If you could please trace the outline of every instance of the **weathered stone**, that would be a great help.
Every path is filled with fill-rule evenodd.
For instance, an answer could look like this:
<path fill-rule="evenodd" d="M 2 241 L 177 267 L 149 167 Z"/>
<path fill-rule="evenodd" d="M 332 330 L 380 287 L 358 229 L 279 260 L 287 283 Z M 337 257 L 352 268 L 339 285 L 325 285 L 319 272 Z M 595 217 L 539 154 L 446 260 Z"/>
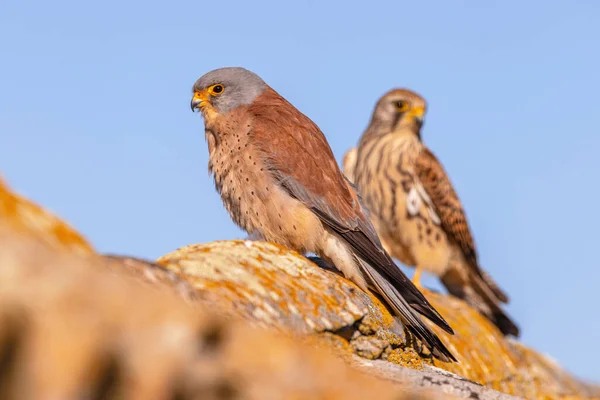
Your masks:
<path fill-rule="evenodd" d="M 369 359 L 374 360 L 380 358 L 383 352 L 390 344 L 384 340 L 375 338 L 371 338 L 366 336 L 360 336 L 355 339 L 351 341 L 351 345 L 355 353 L 360 356 Z"/>
<path fill-rule="evenodd" d="M 398 385 L 358 372 L 320 347 L 309 346 L 289 337 L 250 327 L 244 322 L 222 318 L 209 311 L 201 311 L 175 295 L 172 291 L 149 287 L 138 279 L 131 279 L 129 271 L 106 273 L 106 260 L 99 257 L 82 257 L 49 249 L 47 245 L 7 234 L 0 229 L 0 398 L 8 400 L 19 399 L 153 399 L 262 400 L 291 398 L 304 399 L 342 399 L 357 400 L 372 397 L 385 400 L 415 398 L 416 393 L 406 384 Z M 431 397 L 420 391 L 417 398 L 441 398 L 437 395 Z"/>
<path fill-rule="evenodd" d="M 196 288 L 202 301 L 212 305 L 220 305 L 225 308 L 262 325 L 302 333 L 333 331 L 352 325 L 360 318 L 367 314 L 367 296 L 352 284 L 333 273 L 319 268 L 302 256 L 279 246 L 263 242 L 245 241 L 223 241 L 187 246 L 160 258 L 158 263 L 179 274 Z"/>
<path fill-rule="evenodd" d="M 93 253 L 92 247 L 84 238 L 66 223 L 52 214 L 48 211 L 27 199 L 9 190 L 9 189 L 0 176 L 0 226 L 4 225 L 16 234 L 28 235 L 44 241 L 57 250 L 74 252 L 82 254 L 88 254 Z"/>
<path fill-rule="evenodd" d="M 558 367 L 545 362 L 543 357 L 534 352 L 515 345 L 501 335 L 495 326 L 459 299 L 425 290 L 424 294 L 455 330 L 454 337 L 445 333 L 431 323 L 426 321 L 438 334 L 458 359 L 459 363 L 444 363 L 434 358 L 412 337 L 404 337 L 398 327 L 394 327 L 394 319 L 375 296 L 365 294 L 338 274 L 317 266 L 296 253 L 268 243 L 235 241 L 222 241 L 199 245 L 187 246 L 159 259 L 158 263 L 178 273 L 195 287 L 206 304 L 218 305 L 263 325 L 304 334 L 331 331 L 349 342 L 354 353 L 369 359 L 377 358 L 418 370 L 424 370 L 430 366 L 441 368 L 470 380 L 505 393 L 525 398 L 553 398 L 557 396 L 579 396 L 576 398 L 591 398 L 597 394 L 597 388 L 581 382 Z"/>
<path fill-rule="evenodd" d="M 321 262 L 322 269 L 296 253 L 267 243 L 231 241 L 189 246 L 160 259 L 162 265 L 129 257 L 97 256 L 81 236 L 57 218 L 32 203 L 9 192 L 0 181 L 0 398 L 138 398 L 269 399 L 273 398 L 360 399 L 372 396 L 379 399 L 424 398 L 423 392 L 414 393 L 410 386 L 429 387 L 432 398 L 505 399 L 509 397 L 486 387 L 490 387 L 525 398 L 566 399 L 600 398 L 598 387 L 579 381 L 546 357 L 501 336 L 494 326 L 458 299 L 424 290 L 425 294 L 457 332 L 452 338 L 433 327 L 461 362 L 447 365 L 431 358 L 410 336 L 405 337 L 387 310 L 375 296 L 365 294 Z M 251 328 L 238 318 L 223 318 L 224 310 L 231 316 L 243 316 L 247 321 L 297 335 L 282 335 Z M 371 376 L 362 375 L 329 355 L 331 351 Z"/>
<path fill-rule="evenodd" d="M 174 291 L 187 301 L 192 302 L 198 300 L 198 294 L 195 288 L 191 284 L 176 273 L 165 268 L 158 264 L 138 258 L 113 255 L 101 255 L 102 259 L 105 261 L 102 266 L 120 276 L 126 274 L 130 277 L 146 283 L 151 287 L 155 287 L 168 288 Z"/>
<path fill-rule="evenodd" d="M 430 366 L 425 366 L 424 369 L 417 371 L 391 363 L 379 360 L 369 361 L 356 357 L 353 364 L 374 376 L 402 384 L 410 382 L 418 386 L 430 389 L 460 398 L 476 399 L 483 400 L 504 400 L 519 399 L 517 397 L 494 391 L 459 376 L 438 368 Z"/>

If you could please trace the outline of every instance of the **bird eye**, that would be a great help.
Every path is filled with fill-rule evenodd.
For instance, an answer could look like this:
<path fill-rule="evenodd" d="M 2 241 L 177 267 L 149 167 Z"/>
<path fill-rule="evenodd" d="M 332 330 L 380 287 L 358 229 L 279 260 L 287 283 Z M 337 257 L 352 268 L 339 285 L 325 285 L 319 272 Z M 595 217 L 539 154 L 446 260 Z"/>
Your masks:
<path fill-rule="evenodd" d="M 398 100 L 395 105 L 398 112 L 404 112 L 408 110 L 409 108 L 409 103 L 403 100 Z"/>
<path fill-rule="evenodd" d="M 215 84 L 215 85 L 210 86 L 208 90 L 210 95 L 217 95 L 221 94 L 224 90 L 224 86 L 221 84 Z"/>

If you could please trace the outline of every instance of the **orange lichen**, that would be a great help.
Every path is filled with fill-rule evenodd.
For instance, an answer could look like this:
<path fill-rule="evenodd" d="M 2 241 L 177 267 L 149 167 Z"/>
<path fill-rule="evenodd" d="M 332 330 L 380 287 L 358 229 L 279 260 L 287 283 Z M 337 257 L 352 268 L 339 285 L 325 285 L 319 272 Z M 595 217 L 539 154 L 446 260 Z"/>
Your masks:
<path fill-rule="evenodd" d="M 457 374 L 496 390 L 524 398 L 551 399 L 575 396 L 572 398 L 596 398 L 596 389 L 580 381 L 532 350 L 506 340 L 496 327 L 480 314 L 460 300 L 450 296 L 423 290 L 428 299 L 454 329 L 455 335 L 448 335 L 432 323 L 426 321 L 441 338 L 450 350 L 458 358 L 459 363 L 445 363 L 435 359 L 430 359 L 435 366 Z M 412 368 L 416 366 L 415 357 L 406 357 L 407 349 L 403 351 L 394 350 L 387 360 Z"/>
<path fill-rule="evenodd" d="M 106 257 L 82 256 L 56 250 L 0 227 L 0 353 L 10 357 L 3 357 L 0 394 L 1 399 L 71 399 L 75 398 L 160 399 L 328 399 L 360 400 L 371 397 L 381 400 L 399 400 L 407 398 L 427 398 L 406 383 L 391 383 L 350 367 L 323 349 L 329 346 L 343 351 L 343 342 L 335 343 L 334 335 L 308 344 L 290 337 L 252 328 L 244 321 L 223 318 L 212 310 L 198 310 L 166 290 L 157 290 L 130 278 L 130 272 L 155 268 L 148 263 L 142 266 L 137 260 L 109 257 L 113 268 L 106 270 Z M 118 262 L 129 263 L 121 269 L 129 276 L 119 275 Z M 164 274 L 165 283 L 172 280 Z M 447 398 L 438 394 L 433 398 Z"/>
<path fill-rule="evenodd" d="M 600 398 L 600 391 L 595 387 L 576 379 L 546 357 L 517 343 L 505 339 L 493 324 L 463 302 L 453 297 L 424 290 L 424 294 L 455 330 L 455 335 L 448 335 L 430 322 L 426 321 L 457 358 L 459 363 L 444 363 L 422 353 L 411 337 L 402 338 L 391 331 L 395 320 L 377 297 L 363 292 L 341 276 L 319 268 L 302 256 L 281 246 L 260 242 L 236 241 L 224 241 L 183 247 L 160 259 L 159 263 L 187 283 L 201 304 L 235 315 L 240 315 L 253 322 L 295 334 L 319 333 L 303 339 L 317 346 L 335 349 L 338 354 L 346 356 L 357 350 L 352 334 L 358 334 L 361 341 L 379 340 L 376 354 L 370 353 L 368 357 L 381 358 L 406 367 L 419 370 L 430 364 L 503 392 L 525 398 L 550 399 L 569 399 Z M 34 203 L 11 192 L 0 178 L 0 228 L 7 228 L 13 233 L 36 238 L 55 250 L 88 254 L 93 253 L 92 247 L 70 226 Z M 157 275 L 153 277 L 167 285 L 177 284 L 177 279 Z M 135 271 L 154 267 L 148 264 L 130 267 Z"/>
<path fill-rule="evenodd" d="M 392 332 L 395 320 L 375 295 L 366 295 L 350 282 L 336 274 L 319 268 L 297 253 L 276 245 L 262 242 L 221 241 L 206 244 L 187 246 L 161 258 L 158 262 L 180 274 L 201 292 L 209 295 L 212 302 L 230 304 L 232 308 L 249 319 L 280 329 L 284 328 L 299 333 L 311 333 L 336 332 L 329 325 L 339 328 L 338 341 L 325 337 L 334 347 L 351 351 L 365 351 L 364 347 L 352 347 L 354 340 L 350 336 L 360 330 L 362 344 L 373 345 L 377 353 L 366 351 L 365 357 L 378 357 L 412 369 L 423 369 L 426 364 L 433 365 L 500 391 L 525 398 L 593 398 L 596 389 L 579 381 L 537 353 L 506 340 L 494 325 L 459 299 L 449 296 L 424 290 L 424 294 L 455 330 L 455 335 L 449 335 L 426 320 L 457 358 L 459 363 L 444 363 L 434 358 L 410 336 L 404 339 Z M 338 318 L 340 314 L 348 311 L 348 306 L 357 308 L 345 318 Z M 382 353 L 380 343 L 387 346 Z"/>
<path fill-rule="evenodd" d="M 367 311 L 362 295 L 353 285 L 346 281 L 332 278 L 332 274 L 317 267 L 297 253 L 288 251 L 283 247 L 262 242 L 240 241 L 225 241 L 184 247 L 160 258 L 158 262 L 186 279 L 212 301 L 222 303 L 227 303 L 241 315 L 258 324 L 286 330 L 307 333 L 318 331 L 334 331 L 344 326 L 351 325 Z"/>
<path fill-rule="evenodd" d="M 14 232 L 37 237 L 58 250 L 65 250 L 84 254 L 94 253 L 91 245 L 78 233 L 67 224 L 41 207 L 30 201 L 10 191 L 0 177 L 0 225 L 5 225 Z"/>
<path fill-rule="evenodd" d="M 380 312 L 377 314 L 378 322 L 385 328 L 390 328 L 395 322 L 395 318 L 391 315 L 386 307 L 380 300 L 380 299 L 371 292 L 369 292 L 368 295 L 371 300 Z"/>
<path fill-rule="evenodd" d="M 430 363 L 428 359 L 424 359 L 413 349 L 409 348 L 404 350 L 398 349 L 392 350 L 387 359 L 387 361 L 414 369 L 421 370 L 424 368 L 424 365 Z"/>

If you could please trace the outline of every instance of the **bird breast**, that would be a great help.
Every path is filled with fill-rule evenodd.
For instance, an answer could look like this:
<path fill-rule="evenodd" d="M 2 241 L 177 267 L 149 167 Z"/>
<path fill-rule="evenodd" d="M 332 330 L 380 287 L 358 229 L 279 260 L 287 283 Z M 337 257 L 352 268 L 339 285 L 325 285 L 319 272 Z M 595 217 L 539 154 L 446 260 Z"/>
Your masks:
<path fill-rule="evenodd" d="M 233 130 L 231 125 L 211 127 L 206 129 L 206 134 L 209 150 L 209 171 L 213 174 L 215 186 L 220 195 L 225 206 L 233 221 L 244 230 L 251 233 L 260 227 L 259 217 L 263 208 L 264 200 L 268 195 L 269 187 L 264 181 L 265 173 L 265 167 L 259 154 L 250 142 L 250 127 L 245 125 L 246 129 L 240 129 L 240 123 Z"/>
<path fill-rule="evenodd" d="M 308 209 L 282 189 L 277 183 L 265 164 L 262 153 L 252 141 L 251 125 L 243 123 L 230 130 L 231 125 L 206 130 L 207 139 L 209 146 L 209 169 L 213 174 L 215 185 L 230 216 L 236 224 L 250 234 L 301 251 L 315 247 L 314 242 L 321 231 L 319 221 Z"/>
<path fill-rule="evenodd" d="M 396 208 L 398 200 L 405 197 L 415 185 L 415 174 L 414 167 L 416 158 L 420 149 L 420 142 L 412 135 L 390 135 L 377 137 L 361 145 L 358 150 L 357 161 L 354 173 L 356 186 L 365 199 L 366 204 L 374 214 L 385 220 L 392 220 L 396 217 L 388 214 Z M 418 200 L 415 192 L 410 200 Z M 407 206 L 419 207 L 421 203 Z M 401 195 L 397 191 L 401 191 L 405 193 Z"/>

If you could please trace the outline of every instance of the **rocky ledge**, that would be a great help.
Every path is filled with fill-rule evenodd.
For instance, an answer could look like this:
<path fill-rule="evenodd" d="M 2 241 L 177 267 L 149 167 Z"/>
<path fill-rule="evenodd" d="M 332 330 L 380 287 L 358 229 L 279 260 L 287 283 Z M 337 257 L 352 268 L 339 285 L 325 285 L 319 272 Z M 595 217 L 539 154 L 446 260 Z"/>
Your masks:
<path fill-rule="evenodd" d="M 223 241 L 185 246 L 153 262 L 125 256 L 97 254 L 81 235 L 44 209 L 15 194 L 0 182 L 0 381 L 0 399 L 104 399 L 109 398 L 154 399 L 279 399 L 286 398 L 331 399 L 476 398 L 480 399 L 537 398 L 600 398 L 600 388 L 579 380 L 542 355 L 504 337 L 479 314 L 458 299 L 425 290 L 425 295 L 457 332 L 450 337 L 432 325 L 460 362 L 448 364 L 434 359 L 413 340 L 392 326 L 393 319 L 377 298 L 363 292 L 334 271 L 285 248 L 268 243 L 247 241 Z"/>

